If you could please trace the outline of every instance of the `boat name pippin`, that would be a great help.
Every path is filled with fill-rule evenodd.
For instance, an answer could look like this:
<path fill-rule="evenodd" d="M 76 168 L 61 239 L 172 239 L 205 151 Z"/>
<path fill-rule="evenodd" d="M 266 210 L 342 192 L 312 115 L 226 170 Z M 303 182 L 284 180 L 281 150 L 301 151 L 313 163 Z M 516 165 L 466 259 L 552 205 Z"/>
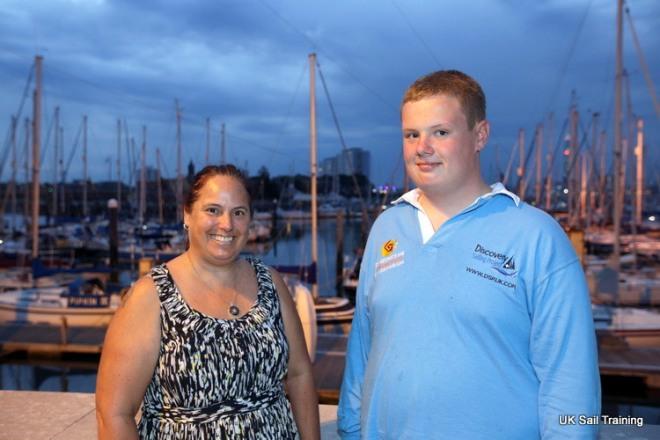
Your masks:
<path fill-rule="evenodd" d="M 110 306 L 110 299 L 109 295 L 98 295 L 96 296 L 72 296 L 68 297 L 67 303 L 69 307 L 82 307 L 80 308 L 87 307 L 101 308 Z"/>

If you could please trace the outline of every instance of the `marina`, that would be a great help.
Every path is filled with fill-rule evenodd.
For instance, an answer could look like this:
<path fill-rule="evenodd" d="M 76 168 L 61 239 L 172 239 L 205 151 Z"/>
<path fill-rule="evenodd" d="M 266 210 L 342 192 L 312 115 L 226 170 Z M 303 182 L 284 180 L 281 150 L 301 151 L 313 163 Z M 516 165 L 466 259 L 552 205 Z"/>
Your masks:
<path fill-rule="evenodd" d="M 391 165 L 390 177 L 380 185 L 371 180 L 370 162 L 383 161 L 381 150 L 349 146 L 340 125 L 342 107 L 332 105 L 338 84 L 327 83 L 316 52 L 308 52 L 301 79 L 310 81 L 303 123 L 296 130 L 309 136 L 309 145 L 285 154 L 276 148 L 262 149 L 260 168 L 239 165 L 240 152 L 227 148 L 230 143 L 252 146 L 208 115 L 201 130 L 189 102 L 175 98 L 153 129 L 124 117 L 106 117 L 102 136 L 106 144 L 91 142 L 95 115 L 81 114 L 76 136 L 71 148 L 64 142 L 64 130 L 76 133 L 60 107 L 43 98 L 48 80 L 58 73 L 43 54 L 35 54 L 24 89 L 32 91 L 32 115 L 22 114 L 27 92 L 21 100 L 18 114 L 12 114 L 1 161 L 11 176 L 0 176 L 0 397 L 0 439 L 21 437 L 81 439 L 95 436 L 94 400 L 97 372 L 108 324 L 137 279 L 188 249 L 188 232 L 183 223 L 184 196 L 197 170 L 208 164 L 234 162 L 245 172 L 252 203 L 247 245 L 242 256 L 254 256 L 281 272 L 294 300 L 313 367 L 315 389 L 319 398 L 323 439 L 336 439 L 336 414 L 366 238 L 376 217 L 412 187 L 401 163 Z M 660 179 L 652 158 L 660 107 L 650 82 L 655 114 L 634 112 L 629 75 L 623 65 L 623 2 L 618 0 L 615 73 L 613 80 L 614 109 L 586 109 L 574 90 L 563 109 L 542 116 L 533 128 L 519 127 L 508 157 L 500 162 L 500 144 L 496 145 L 491 175 L 526 202 L 543 210 L 556 219 L 570 239 L 586 275 L 598 347 L 603 415 L 583 422 L 602 425 L 599 439 L 630 438 L 660 438 Z M 318 134 L 336 136 L 334 156 L 326 150 L 319 158 Z M 317 88 L 329 105 L 329 113 L 320 120 L 327 126 L 317 127 Z M 107 177 L 88 161 L 94 150 L 104 149 Z M 270 175 L 273 155 L 285 155 L 289 172 Z M 174 142 L 162 150 L 152 138 L 162 140 L 162 132 L 171 132 Z M 302 155 L 307 167 L 302 173 L 292 165 Z M 80 178 L 70 178 L 71 165 L 80 169 Z M 646 64 L 640 63 L 644 76 L 650 77 Z M 211 158 L 218 143 L 218 161 Z M 636 31 L 629 14 L 629 30 Z M 636 51 L 643 53 L 635 35 Z M 398 128 L 394 140 L 400 144 Z M 515 260 L 519 268 L 527 262 Z"/>

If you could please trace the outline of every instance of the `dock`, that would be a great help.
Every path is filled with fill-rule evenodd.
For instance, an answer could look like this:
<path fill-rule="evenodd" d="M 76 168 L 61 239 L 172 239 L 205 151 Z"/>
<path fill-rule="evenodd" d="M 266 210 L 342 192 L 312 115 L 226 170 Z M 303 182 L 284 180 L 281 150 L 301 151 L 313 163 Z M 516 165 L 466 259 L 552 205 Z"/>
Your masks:
<path fill-rule="evenodd" d="M 106 327 L 69 327 L 65 325 L 57 326 L 41 324 L 9 323 L 0 325 L 0 354 L 20 351 L 55 354 L 60 353 L 83 354 L 101 354 Z"/>
<path fill-rule="evenodd" d="M 660 389 L 660 347 L 655 342 L 658 337 L 657 332 L 650 332 L 640 331 L 632 338 L 629 331 L 624 337 L 616 331 L 597 331 L 599 356 L 599 367 L 601 376 L 616 376 L 637 377 L 643 379 L 647 387 Z"/>
<path fill-rule="evenodd" d="M 106 327 L 72 327 L 15 323 L 0 325 L 0 361 L 20 352 L 31 354 L 44 354 L 52 356 L 60 354 L 73 355 L 100 355 L 106 330 Z M 316 360 L 313 365 L 314 375 L 319 398 L 322 403 L 337 404 L 340 386 L 342 378 L 347 339 L 347 335 L 339 333 L 319 333 L 317 345 Z"/>
<path fill-rule="evenodd" d="M 318 333 L 316 357 L 313 367 L 315 381 L 320 403 L 334 404 L 338 403 L 340 388 L 344 370 L 345 356 L 348 337 L 346 334 L 334 333 Z"/>
<path fill-rule="evenodd" d="M 85 355 L 95 360 L 101 353 L 106 327 L 75 327 L 69 328 L 45 325 L 3 324 L 0 328 L 0 361 L 5 360 L 17 352 L 53 355 L 61 354 L 72 355 Z M 601 375 L 638 377 L 643 379 L 649 388 L 660 388 L 660 347 L 631 347 L 615 334 L 599 333 L 599 364 Z M 324 404 L 337 404 L 343 375 L 348 337 L 345 332 L 320 332 L 318 336 L 316 357 L 313 366 L 316 387 L 320 402 Z"/>

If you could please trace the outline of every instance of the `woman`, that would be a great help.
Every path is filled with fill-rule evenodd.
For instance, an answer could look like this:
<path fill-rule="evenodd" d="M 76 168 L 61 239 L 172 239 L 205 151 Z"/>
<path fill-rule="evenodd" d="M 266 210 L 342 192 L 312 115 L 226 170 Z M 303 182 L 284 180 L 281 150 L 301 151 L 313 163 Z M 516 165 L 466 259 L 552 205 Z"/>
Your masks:
<path fill-rule="evenodd" d="M 291 296 L 280 275 L 257 260 L 240 258 L 239 254 L 246 243 L 251 214 L 250 199 L 242 174 L 232 165 L 206 167 L 196 175 L 184 206 L 184 228 L 188 232 L 189 249 L 166 264 L 154 268 L 149 275 L 138 280 L 109 326 L 99 367 L 97 385 L 97 418 L 100 439 L 135 438 L 151 439 L 164 438 L 254 438 L 281 439 L 292 438 L 319 439 L 318 404 L 302 330 Z M 137 426 L 134 418 L 142 402 L 142 418 Z M 283 381 L 290 401 L 284 396 Z"/>

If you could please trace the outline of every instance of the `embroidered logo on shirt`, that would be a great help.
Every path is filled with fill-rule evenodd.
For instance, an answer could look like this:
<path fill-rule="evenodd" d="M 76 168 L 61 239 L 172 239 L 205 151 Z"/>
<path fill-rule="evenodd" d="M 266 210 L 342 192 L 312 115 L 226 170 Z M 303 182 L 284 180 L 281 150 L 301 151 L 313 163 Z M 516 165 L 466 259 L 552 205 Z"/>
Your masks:
<path fill-rule="evenodd" d="M 492 267 L 500 273 L 506 276 L 512 276 L 516 274 L 517 273 L 514 260 L 513 257 L 509 257 L 505 262 L 500 265 L 502 266 L 493 265 Z"/>
<path fill-rule="evenodd" d="M 473 258 L 491 265 L 491 267 L 504 276 L 511 277 L 517 274 L 517 272 L 514 257 L 500 252 L 494 251 L 485 247 L 480 244 L 477 244 L 473 252 Z"/>
<path fill-rule="evenodd" d="M 383 245 L 381 249 L 381 256 L 386 257 L 392 254 L 392 253 L 396 248 L 398 242 L 395 240 L 387 240 Z"/>
<path fill-rule="evenodd" d="M 399 253 L 386 257 L 382 259 L 376 263 L 376 274 L 379 274 L 385 271 L 404 264 L 404 252 L 399 252 Z"/>
<path fill-rule="evenodd" d="M 478 243 L 473 251 L 473 258 L 478 261 L 484 263 L 486 267 L 482 266 L 478 269 L 474 267 L 466 266 L 466 270 L 468 273 L 511 289 L 516 289 L 515 276 L 518 271 L 516 267 L 515 261 L 513 256 L 509 256 L 503 253 L 492 250 Z M 496 275 L 488 273 L 487 266 L 496 271 Z"/>

